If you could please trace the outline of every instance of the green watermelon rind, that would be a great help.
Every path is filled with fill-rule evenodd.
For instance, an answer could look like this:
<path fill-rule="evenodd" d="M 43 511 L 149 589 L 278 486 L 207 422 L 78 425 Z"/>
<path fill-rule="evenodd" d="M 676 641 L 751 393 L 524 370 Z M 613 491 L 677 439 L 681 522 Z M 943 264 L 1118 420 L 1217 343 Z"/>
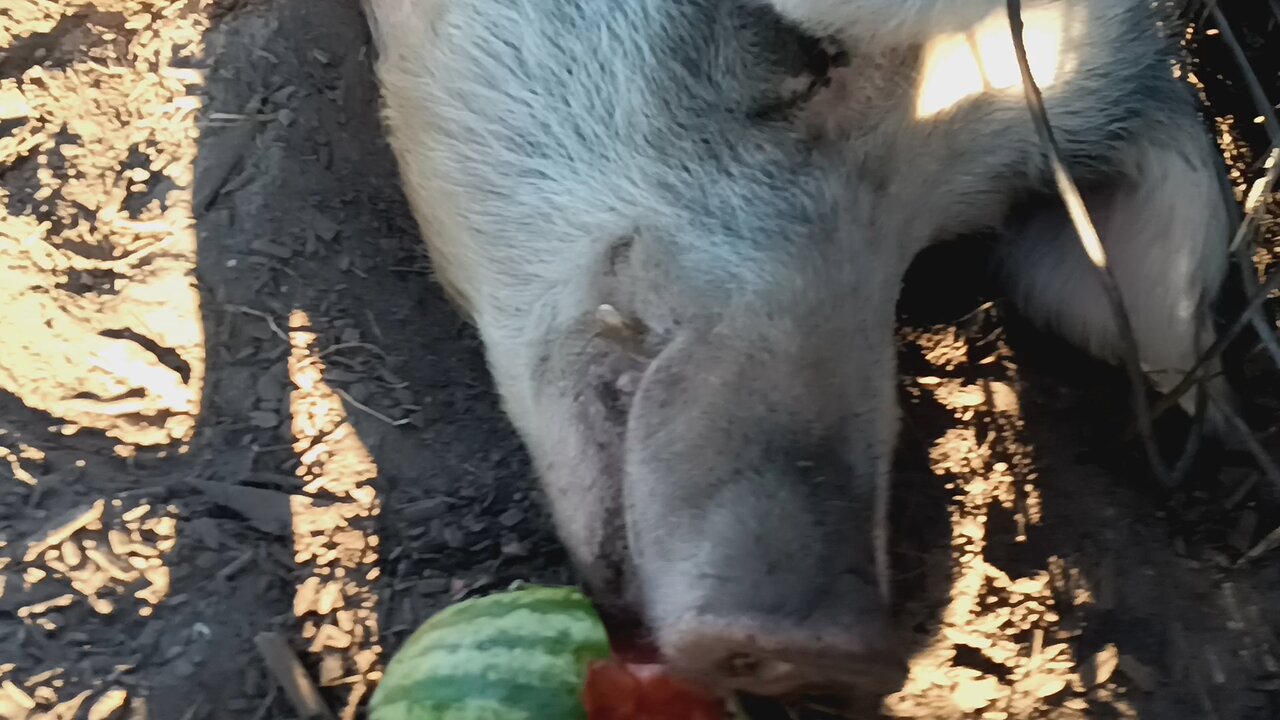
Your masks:
<path fill-rule="evenodd" d="M 586 720 L 581 695 L 590 662 L 608 657 L 610 650 L 604 627 L 589 601 L 578 589 L 528 586 L 522 589 L 463 602 L 439 612 L 414 632 L 392 659 L 370 703 L 370 720 Z"/>

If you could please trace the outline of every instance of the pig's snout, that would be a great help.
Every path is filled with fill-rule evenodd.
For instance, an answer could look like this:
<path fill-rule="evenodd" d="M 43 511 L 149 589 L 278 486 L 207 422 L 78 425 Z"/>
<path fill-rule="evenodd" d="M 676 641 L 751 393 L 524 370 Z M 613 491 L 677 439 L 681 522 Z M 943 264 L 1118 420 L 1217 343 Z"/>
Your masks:
<path fill-rule="evenodd" d="M 848 371 L 849 348 L 829 340 L 842 334 L 809 328 L 789 312 L 773 323 L 764 311 L 743 320 L 743 327 L 723 324 L 704 336 L 691 335 L 670 344 L 648 370 L 636 394 L 627 429 L 626 517 L 629 549 L 634 559 L 646 618 L 663 658 L 673 671 L 700 685 L 761 695 L 891 692 L 901 686 L 903 667 L 884 596 L 877 554 L 881 497 L 878 480 L 886 475 L 894 428 L 889 379 Z M 857 353 L 861 361 L 878 360 L 873 351 L 892 352 L 891 342 Z M 843 313 L 821 308 L 813 317 L 845 317 Z"/>
<path fill-rule="evenodd" d="M 905 661 L 886 624 L 838 633 L 815 633 L 810 629 L 779 626 L 776 618 L 715 618 L 701 617 L 669 630 L 666 634 L 664 653 L 673 670 L 695 681 L 724 690 L 742 691 L 760 695 L 784 695 L 796 693 L 835 691 L 886 694 L 899 688 L 905 676 Z"/>

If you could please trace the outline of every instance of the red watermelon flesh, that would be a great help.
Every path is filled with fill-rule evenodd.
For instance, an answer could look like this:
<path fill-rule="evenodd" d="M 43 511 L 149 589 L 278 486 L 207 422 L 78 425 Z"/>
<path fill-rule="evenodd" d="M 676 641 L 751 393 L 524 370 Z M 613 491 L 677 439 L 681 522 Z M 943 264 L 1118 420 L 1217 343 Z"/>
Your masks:
<path fill-rule="evenodd" d="M 713 696 L 689 686 L 669 676 L 662 665 L 627 663 L 615 657 L 591 664 L 583 695 L 583 699 L 589 720 L 723 720 L 725 714 L 723 703 Z"/>

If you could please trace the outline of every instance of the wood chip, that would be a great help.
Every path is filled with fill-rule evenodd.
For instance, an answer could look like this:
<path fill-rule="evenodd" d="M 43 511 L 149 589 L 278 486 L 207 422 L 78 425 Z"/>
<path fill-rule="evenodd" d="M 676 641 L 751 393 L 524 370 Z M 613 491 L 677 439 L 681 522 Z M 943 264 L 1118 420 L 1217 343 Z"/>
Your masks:
<path fill-rule="evenodd" d="M 171 575 L 168 567 L 162 566 L 150 567 L 142 571 L 144 576 L 150 584 L 148 587 L 135 593 L 135 597 L 143 600 L 152 605 L 157 605 L 164 600 L 170 590 Z"/>
<path fill-rule="evenodd" d="M 987 707 L 1006 694 L 1006 690 L 995 677 L 983 677 L 975 680 L 965 680 L 957 683 L 952 692 L 952 699 L 956 706 L 967 712 L 974 712 Z"/>
<path fill-rule="evenodd" d="M 326 653 L 323 657 L 319 669 L 318 682 L 323 687 L 332 687 L 341 684 L 346 675 L 345 669 L 344 656 L 338 653 Z"/>
<path fill-rule="evenodd" d="M 405 521 L 420 521 L 437 519 L 449 513 L 458 502 L 451 498 L 443 497 L 433 497 L 406 504 L 396 509 L 396 514 Z"/>
<path fill-rule="evenodd" d="M 319 628 L 309 649 L 310 653 L 318 653 L 327 648 L 342 650 L 352 647 L 352 636 L 335 625 L 326 624 Z"/>
<path fill-rule="evenodd" d="M 136 580 L 138 576 L 137 571 L 123 561 L 96 548 L 85 548 L 83 553 L 108 573 L 114 579 L 127 583 Z"/>
<path fill-rule="evenodd" d="M 255 636 L 255 644 L 268 669 L 280 685 L 301 720 L 335 720 L 334 715 L 324 703 L 315 685 L 283 636 L 273 632 L 264 632 Z"/>
<path fill-rule="evenodd" d="M 1018 690 L 1027 692 L 1040 699 L 1051 697 L 1063 691 L 1067 685 L 1067 680 L 1064 676 L 1050 675 L 1037 675 L 1018 683 Z"/>
<path fill-rule="evenodd" d="M 121 519 L 128 523 L 135 523 L 142 519 L 146 514 L 150 512 L 151 508 L 151 504 L 143 504 L 121 514 Z"/>
<path fill-rule="evenodd" d="M 1118 669 L 1131 680 L 1142 691 L 1151 692 L 1159 688 L 1158 674 L 1148 666 L 1131 655 L 1121 654 L 1118 661 Z"/>
<path fill-rule="evenodd" d="M 24 96 L 17 88 L 0 90 L 0 120 L 14 120 L 27 118 L 31 114 L 31 109 Z"/>
<path fill-rule="evenodd" d="M 337 224 L 317 211 L 312 213 L 312 229 L 320 239 L 327 241 L 331 241 L 335 239 L 340 229 Z"/>
<path fill-rule="evenodd" d="M 27 541 L 28 548 L 24 557 L 24 562 L 31 563 L 47 550 L 62 543 L 78 531 L 92 524 L 101 520 L 105 507 L 105 500 L 99 499 L 89 506 L 72 512 L 64 516 L 65 520 L 46 532 L 42 538 L 32 538 Z"/>
<path fill-rule="evenodd" d="M 107 720 L 115 715 L 119 710 L 123 709 L 128 698 L 127 692 L 123 689 L 115 688 L 103 694 L 91 707 L 88 713 L 89 720 Z"/>
<path fill-rule="evenodd" d="M 1082 671 L 1082 679 L 1089 687 L 1095 687 L 1103 685 L 1109 681 L 1118 667 L 1120 660 L 1120 654 L 1117 647 L 1113 644 L 1109 644 L 1089 659 Z"/>
<path fill-rule="evenodd" d="M 84 704 L 93 694 L 91 690 L 85 690 L 70 700 L 56 704 L 48 714 L 47 712 L 47 717 L 54 718 L 60 720 L 66 718 L 76 718 L 81 708 Z"/>
<path fill-rule="evenodd" d="M 252 487 L 198 480 L 188 480 L 187 482 L 201 491 L 210 501 L 235 511 L 246 518 L 256 529 L 269 534 L 284 537 L 292 536 L 292 510 L 290 506 L 290 496 L 284 493 Z"/>
<path fill-rule="evenodd" d="M 345 601 L 343 593 L 343 583 L 340 581 L 331 581 L 325 585 L 318 595 L 315 608 L 318 614 L 323 615 L 328 615 L 336 609 L 341 608 L 345 606 Z"/>
<path fill-rule="evenodd" d="M 280 418 L 277 413 L 269 411 L 263 411 L 262 410 L 249 412 L 249 418 L 250 424 L 257 428 L 264 429 L 274 428 L 280 425 Z"/>
<path fill-rule="evenodd" d="M 30 710 L 36 708 L 36 703 L 29 695 L 13 682 L 9 680 L 5 680 L 0 683 L 0 690 L 4 691 L 11 699 L 15 703 L 20 707 L 26 710 Z"/>

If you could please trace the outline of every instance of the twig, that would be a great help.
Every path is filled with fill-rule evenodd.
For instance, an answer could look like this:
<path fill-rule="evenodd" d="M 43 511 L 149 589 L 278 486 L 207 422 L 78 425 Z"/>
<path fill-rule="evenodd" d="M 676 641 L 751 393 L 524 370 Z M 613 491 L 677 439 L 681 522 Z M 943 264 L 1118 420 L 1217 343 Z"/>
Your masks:
<path fill-rule="evenodd" d="M 1209 401 L 1209 390 L 1205 382 L 1198 382 L 1196 386 L 1195 409 L 1191 433 L 1187 441 L 1184 451 L 1172 471 L 1172 479 L 1175 485 L 1180 486 L 1190 470 L 1199 450 L 1204 437 L 1207 423 L 1206 412 Z M 1199 333 L 1197 333 L 1197 347 L 1199 342 Z"/>
<path fill-rule="evenodd" d="M 1223 416 L 1240 434 L 1246 448 L 1252 455 L 1265 476 L 1276 488 L 1280 490 L 1280 468 L 1254 436 L 1252 430 L 1234 410 L 1222 402 L 1211 398 L 1215 406 Z"/>
<path fill-rule="evenodd" d="M 273 705 L 278 694 L 278 685 L 272 684 L 269 688 L 268 693 L 261 705 L 250 720 L 264 720 Z"/>
<path fill-rule="evenodd" d="M 328 347 L 319 353 L 317 357 L 322 358 L 338 350 L 356 348 L 369 350 L 380 356 L 384 359 L 388 359 L 387 353 L 380 348 L 371 344 L 363 342 L 341 342 Z"/>
<path fill-rule="evenodd" d="M 1208 10 L 1213 16 L 1224 42 L 1231 53 L 1239 68 L 1255 104 L 1263 119 L 1271 140 L 1272 148 L 1265 161 L 1266 175 L 1250 189 L 1246 198 L 1243 220 L 1231 244 L 1232 251 L 1242 247 L 1266 207 L 1266 202 L 1280 177 L 1280 120 L 1277 116 L 1275 107 L 1252 68 L 1245 52 L 1235 36 L 1227 19 L 1216 0 L 1211 0 Z M 1266 324 L 1260 313 L 1254 312 L 1264 344 L 1271 353 L 1276 362 L 1280 365 L 1280 350 L 1270 329 L 1262 331 Z M 1272 0 L 1271 7 L 1280 20 L 1280 9 L 1276 0 Z"/>
<path fill-rule="evenodd" d="M 302 720 L 335 720 L 331 711 L 324 703 L 317 689 L 301 663 L 280 634 L 272 632 L 262 632 L 255 637 L 255 646 L 269 669 L 285 692 L 290 702 Z"/>
<path fill-rule="evenodd" d="M 1248 318 L 1258 335 L 1260 345 L 1269 352 L 1275 364 L 1280 368 L 1280 339 L 1273 324 L 1263 306 L 1260 305 L 1247 311 Z M 1247 246 L 1242 245 L 1235 251 L 1237 264 L 1243 286 L 1247 292 L 1258 293 L 1262 285 L 1257 278 L 1257 271 L 1251 251 L 1253 244 Z"/>
<path fill-rule="evenodd" d="M 47 550 L 60 544 L 85 527 L 101 520 L 106 505 L 104 500 L 100 499 L 86 507 L 75 510 L 62 518 L 60 524 L 46 528 L 43 534 L 28 539 L 26 543 L 27 548 L 22 557 L 23 563 L 31 563 Z"/>
<path fill-rule="evenodd" d="M 1280 143 L 1272 147 L 1264 164 L 1267 171 L 1265 176 L 1254 183 L 1246 196 L 1243 219 L 1230 245 L 1232 252 L 1242 246 L 1252 231 L 1255 224 L 1266 208 L 1266 202 L 1273 190 L 1277 181 L 1280 177 Z"/>
<path fill-rule="evenodd" d="M 1250 300 L 1246 309 L 1226 332 L 1220 335 L 1213 345 L 1209 348 L 1178 384 L 1152 407 L 1152 416 L 1157 417 L 1172 407 L 1188 391 L 1202 380 L 1201 375 L 1205 365 L 1220 356 L 1230 342 L 1250 323 L 1254 311 L 1258 310 L 1273 292 L 1280 289 L 1280 272 L 1276 272 L 1259 289 Z"/>
<path fill-rule="evenodd" d="M 266 322 L 273 333 L 279 337 L 287 343 L 290 342 L 287 334 L 283 332 L 272 316 L 264 312 L 260 311 L 244 306 L 232 304 L 228 304 L 224 306 L 228 310 L 260 318 Z"/>
<path fill-rule="evenodd" d="M 219 581 L 226 582 L 247 566 L 254 559 L 255 551 L 252 548 L 244 553 L 217 573 L 216 576 Z"/>
<path fill-rule="evenodd" d="M 1148 460 L 1153 471 L 1164 484 L 1171 486 L 1173 480 L 1160 455 L 1154 439 L 1151 410 L 1146 395 L 1146 388 L 1133 329 L 1117 282 L 1110 269 L 1106 252 L 1078 188 L 1065 166 L 1044 103 L 1041 91 L 1032 73 L 1023 36 L 1024 28 L 1020 0 L 1007 0 L 1007 12 L 1014 46 L 1022 78 L 1027 104 L 1052 169 L 1057 187 L 1084 250 L 1098 271 L 1116 322 L 1124 363 L 1130 379 L 1133 403 Z"/>
<path fill-rule="evenodd" d="M 1222 36 L 1238 65 L 1255 103 L 1263 117 L 1273 144 L 1280 144 L 1280 120 L 1277 116 L 1276 111 L 1251 66 L 1246 54 L 1236 38 L 1217 0 L 1210 0 L 1209 11 L 1214 17 Z"/>
<path fill-rule="evenodd" d="M 1209 0 L 1202 18 L 1212 13 L 1223 40 L 1240 69 L 1254 101 L 1263 117 L 1271 140 L 1272 150 L 1266 161 L 1267 175 L 1251 188 L 1246 198 L 1243 220 L 1238 228 L 1230 246 L 1232 252 L 1238 252 L 1251 233 L 1256 220 L 1265 211 L 1266 201 L 1280 176 L 1280 123 L 1273 105 L 1253 70 L 1245 53 L 1234 34 L 1217 0 Z M 1280 367 L 1280 346 L 1261 309 L 1253 309 L 1248 312 L 1263 345 L 1270 353 L 1275 363 Z M 1241 271 L 1247 271 L 1252 265 L 1251 257 Z M 1246 276 L 1247 286 L 1251 287 L 1255 284 Z M 1276 1 L 1272 0 L 1272 10 L 1278 9 Z"/>
<path fill-rule="evenodd" d="M 379 420 L 393 427 L 400 427 L 412 421 L 408 418 L 397 420 L 393 419 L 378 411 L 363 404 L 356 400 L 348 393 L 344 390 L 335 386 L 332 388 L 343 400 L 374 418 Z"/>
<path fill-rule="evenodd" d="M 1273 531 L 1237 561 L 1236 567 L 1240 567 L 1280 547 L 1280 526 Z"/>
<path fill-rule="evenodd" d="M 365 313 L 374 334 L 380 342 L 385 342 L 385 338 L 372 312 L 366 308 Z"/>

